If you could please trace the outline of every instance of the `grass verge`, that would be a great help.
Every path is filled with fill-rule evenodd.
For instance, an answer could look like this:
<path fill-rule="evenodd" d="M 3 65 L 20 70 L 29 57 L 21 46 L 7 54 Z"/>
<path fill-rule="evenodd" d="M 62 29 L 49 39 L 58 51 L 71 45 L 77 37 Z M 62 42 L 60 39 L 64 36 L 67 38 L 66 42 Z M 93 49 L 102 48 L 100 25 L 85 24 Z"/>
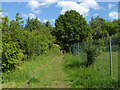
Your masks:
<path fill-rule="evenodd" d="M 15 70 L 11 70 L 10 72 L 2 73 L 3 78 L 2 80 L 3 84 L 2 82 L 2 88 L 24 88 L 26 84 L 26 83 L 31 77 L 36 70 L 37 69 L 42 66 L 49 62 L 53 57 L 58 56 L 58 54 L 52 53 L 48 52 L 50 53 L 48 53 L 45 55 L 41 55 L 28 60 L 24 62 L 24 63 L 17 67 L 16 68 Z"/>
<path fill-rule="evenodd" d="M 85 61 L 83 61 L 80 59 L 70 54 L 66 54 L 64 59 L 63 62 L 64 69 L 65 71 L 69 76 L 71 83 L 71 87 L 74 88 L 119 88 L 118 85 L 118 78 L 116 76 L 118 75 L 117 71 L 118 73 L 118 58 L 117 60 L 118 54 L 115 52 L 113 52 L 113 59 L 114 57 L 113 65 L 113 69 L 114 67 L 113 72 L 113 77 L 110 76 L 109 71 L 110 71 L 109 68 L 109 57 L 108 52 L 105 52 L 103 53 L 97 57 L 97 60 L 95 64 L 94 62 L 94 65 L 87 67 L 85 65 Z"/>

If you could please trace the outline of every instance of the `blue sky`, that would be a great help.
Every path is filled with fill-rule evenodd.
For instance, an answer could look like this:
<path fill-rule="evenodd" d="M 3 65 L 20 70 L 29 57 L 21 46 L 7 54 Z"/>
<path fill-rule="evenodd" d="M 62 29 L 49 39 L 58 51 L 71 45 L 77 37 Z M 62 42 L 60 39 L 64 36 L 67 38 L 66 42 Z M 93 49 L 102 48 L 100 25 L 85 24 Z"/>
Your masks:
<path fill-rule="evenodd" d="M 1 14 L 4 16 L 8 16 L 10 20 L 15 19 L 15 17 L 16 13 L 20 13 L 20 15 L 23 19 L 25 22 L 27 19 L 27 17 L 34 18 L 39 17 L 37 18 L 41 21 L 39 22 L 46 22 L 48 20 L 50 21 L 53 26 L 54 26 L 55 19 L 57 19 L 60 14 L 64 14 L 65 12 L 65 11 L 73 9 L 74 10 L 75 10 L 81 14 L 82 14 L 86 20 L 88 24 L 92 16 L 94 17 L 99 15 L 101 17 L 107 20 L 111 20 L 118 19 L 118 2 L 98 2 L 94 0 L 83 0 L 85 1 L 77 0 L 30 0 L 27 2 L 2 2 L 2 7 L 3 13 L 0 13 Z"/>

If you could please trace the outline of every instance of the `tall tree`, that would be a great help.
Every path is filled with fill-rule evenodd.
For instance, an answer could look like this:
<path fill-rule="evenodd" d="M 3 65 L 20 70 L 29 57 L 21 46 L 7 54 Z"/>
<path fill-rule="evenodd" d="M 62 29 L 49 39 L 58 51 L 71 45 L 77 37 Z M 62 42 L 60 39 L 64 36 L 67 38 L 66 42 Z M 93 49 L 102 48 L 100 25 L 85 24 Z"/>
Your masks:
<path fill-rule="evenodd" d="M 83 19 L 83 16 L 79 14 L 79 13 L 74 10 L 70 10 L 70 11 L 65 12 L 64 16 L 63 14 L 59 15 L 58 19 L 55 20 L 55 28 L 52 29 L 52 33 L 55 37 L 56 35 L 57 41 L 59 41 L 60 42 L 64 49 L 65 49 L 65 46 L 68 50 L 68 47 L 72 44 L 79 42 L 85 41 L 88 36 L 90 36 L 90 35 L 92 31 L 92 29 L 88 26 L 86 21 L 84 17 Z"/>
<path fill-rule="evenodd" d="M 93 39 L 97 39 L 101 38 L 109 36 L 108 35 L 108 34 L 105 28 L 104 29 L 104 24 L 105 20 L 104 19 L 99 17 L 98 15 L 97 17 L 93 18 L 92 16 L 90 23 L 89 21 L 89 26 L 94 30 L 93 37 Z"/>
<path fill-rule="evenodd" d="M 51 26 L 50 23 L 50 21 L 47 21 L 45 24 L 46 27 Z"/>
<path fill-rule="evenodd" d="M 118 20 L 114 20 L 113 22 L 109 21 L 107 21 L 104 23 L 104 27 L 108 33 L 110 37 L 111 36 L 114 35 L 119 32 L 119 29 Z"/>
<path fill-rule="evenodd" d="M 33 19 L 35 18 L 30 19 L 28 16 L 27 23 L 25 26 L 25 29 L 31 31 L 41 29 L 41 22 L 39 22 L 38 18 Z"/>

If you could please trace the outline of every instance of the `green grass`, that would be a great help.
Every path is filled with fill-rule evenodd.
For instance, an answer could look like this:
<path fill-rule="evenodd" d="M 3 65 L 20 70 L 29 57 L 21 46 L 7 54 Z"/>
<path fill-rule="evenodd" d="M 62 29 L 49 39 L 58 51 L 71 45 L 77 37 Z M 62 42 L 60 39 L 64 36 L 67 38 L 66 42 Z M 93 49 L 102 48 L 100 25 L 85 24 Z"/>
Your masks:
<path fill-rule="evenodd" d="M 71 87 L 74 88 L 118 88 L 117 84 L 118 82 L 118 77 L 117 79 L 118 71 L 118 53 L 116 52 L 111 53 L 113 54 L 113 77 L 110 76 L 109 62 L 110 62 L 109 58 L 109 54 L 108 52 L 104 52 L 96 58 L 97 60 L 95 64 L 94 62 L 94 65 L 87 67 L 85 65 L 85 61 L 83 61 L 74 56 L 69 54 L 65 55 L 65 57 L 63 63 L 64 69 L 65 71 L 69 76 L 71 83 Z M 74 66 L 71 66 L 72 65 Z"/>
<path fill-rule="evenodd" d="M 24 88 L 27 82 L 32 76 L 33 74 L 36 70 L 37 69 L 42 66 L 49 62 L 53 57 L 57 56 L 58 55 L 54 53 L 53 55 L 53 53 L 51 54 L 41 55 L 34 58 L 30 59 L 26 61 L 15 69 L 16 70 L 10 70 L 12 71 L 8 72 L 2 74 L 3 78 L 3 82 L 2 87 L 5 88 Z"/>
<path fill-rule="evenodd" d="M 69 79 L 65 73 L 63 71 L 63 66 L 61 65 L 62 61 L 63 60 L 59 57 L 55 58 L 55 60 L 47 66 L 36 75 L 34 79 L 33 78 L 30 84 L 29 88 L 68 88 L 69 86 Z"/>
<path fill-rule="evenodd" d="M 97 57 L 96 66 L 95 64 L 96 69 L 100 69 L 99 70 L 107 75 L 110 75 L 110 53 L 108 52 L 104 52 L 99 56 Z M 112 69 L 113 73 L 112 74 L 114 75 L 111 77 L 117 80 L 118 80 L 118 52 L 112 52 Z"/>
<path fill-rule="evenodd" d="M 25 88 L 27 84 L 28 83 L 26 82 L 31 79 L 29 86 L 28 88 L 67 88 L 71 86 L 69 86 L 69 82 L 70 82 L 68 77 L 66 73 L 64 73 L 62 64 L 60 63 L 62 63 L 62 59 L 64 55 L 60 56 L 61 55 L 57 53 L 53 53 L 53 51 L 48 51 L 50 52 L 45 55 L 41 55 L 34 58 L 30 59 L 26 61 L 14 70 L 9 71 L 11 72 L 3 73 L 3 78 L 4 76 L 3 81 L 4 83 L 2 84 L 2 88 Z M 35 75 L 32 79 L 31 78 L 35 71 L 39 68 L 45 65 L 50 61 L 52 60 L 50 59 L 52 59 L 55 58 L 54 61 L 53 61 L 46 66 Z"/>
<path fill-rule="evenodd" d="M 48 65 L 36 74 L 36 76 L 32 78 L 30 83 L 29 88 L 71 88 L 69 87 L 74 88 L 119 88 L 117 87 L 118 77 L 118 53 L 116 52 L 112 52 L 113 62 L 113 75 L 111 78 L 110 73 L 110 67 L 109 52 L 104 52 L 96 58 L 96 64 L 95 62 L 92 66 L 86 67 L 86 61 L 82 60 L 79 58 L 70 54 L 66 54 L 63 59 L 58 55 L 54 53 L 51 52 L 51 55 L 49 51 L 49 53 L 45 55 L 41 55 L 26 61 L 17 68 L 16 69 L 11 71 L 12 72 L 3 73 L 4 78 L 3 79 L 4 84 L 3 82 L 2 86 L 4 88 L 23 88 L 26 86 L 27 82 L 31 77 L 36 70 L 37 69 L 42 66 L 49 62 L 52 58 L 56 57 L 54 61 Z"/>

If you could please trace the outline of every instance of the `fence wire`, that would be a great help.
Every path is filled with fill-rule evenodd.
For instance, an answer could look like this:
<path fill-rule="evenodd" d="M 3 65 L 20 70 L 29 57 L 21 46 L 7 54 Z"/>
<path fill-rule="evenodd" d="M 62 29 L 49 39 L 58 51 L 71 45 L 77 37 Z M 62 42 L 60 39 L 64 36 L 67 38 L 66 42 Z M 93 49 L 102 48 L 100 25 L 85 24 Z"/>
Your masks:
<path fill-rule="evenodd" d="M 108 37 L 104 38 L 102 38 L 97 40 L 93 40 L 91 44 L 93 48 L 94 47 L 96 49 L 100 50 L 101 48 L 101 52 L 96 58 L 96 63 L 93 65 L 97 68 L 96 69 L 101 71 L 107 74 L 108 75 L 110 75 L 111 68 L 110 65 L 110 38 Z M 120 36 L 118 35 L 114 35 L 116 36 L 111 36 L 111 46 L 112 54 L 111 52 L 112 56 L 112 73 L 114 78 L 117 79 L 118 79 L 118 55 L 119 47 L 118 47 L 120 44 Z M 85 42 L 79 42 L 81 43 L 76 43 L 71 46 L 71 50 L 72 54 L 78 57 L 82 60 L 87 60 L 87 54 L 85 44 Z"/>

